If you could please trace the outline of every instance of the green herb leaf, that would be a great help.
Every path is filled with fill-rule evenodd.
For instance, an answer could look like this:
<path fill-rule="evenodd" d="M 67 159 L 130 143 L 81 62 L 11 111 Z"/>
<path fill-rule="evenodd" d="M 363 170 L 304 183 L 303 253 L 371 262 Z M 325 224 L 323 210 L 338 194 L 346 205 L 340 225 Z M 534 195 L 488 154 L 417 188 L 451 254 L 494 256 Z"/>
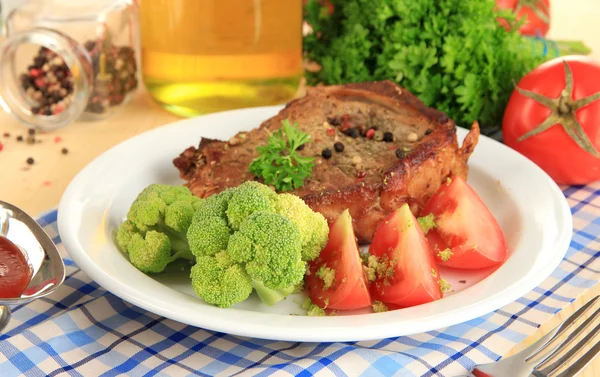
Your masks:
<path fill-rule="evenodd" d="M 288 119 L 282 120 L 282 127 L 273 133 L 269 138 L 266 145 L 258 147 L 259 156 L 254 159 L 249 167 L 250 172 L 256 176 L 264 179 L 265 183 L 269 185 L 273 185 L 278 191 L 289 191 L 303 186 L 304 180 L 310 176 L 314 165 L 314 157 L 299 156 L 298 148 L 311 141 L 309 134 L 303 132 L 297 128 L 297 123 L 291 124 Z"/>
<path fill-rule="evenodd" d="M 339 84 L 364 81 L 393 80 L 418 97 L 428 106 L 434 107 L 444 112 L 459 125 L 468 128 L 476 119 L 485 128 L 492 130 L 500 127 L 504 110 L 516 82 L 529 71 L 552 56 L 544 56 L 532 42 L 517 32 L 519 22 L 511 12 L 496 10 L 496 2 L 492 0 L 330 0 L 334 7 L 333 15 L 321 17 L 322 0 L 309 0 L 305 7 L 305 20 L 313 27 L 313 32 L 304 38 L 304 49 L 309 59 L 320 64 L 321 70 L 306 73 L 309 84 Z M 501 18 L 514 27 L 509 32 L 497 21 Z"/>

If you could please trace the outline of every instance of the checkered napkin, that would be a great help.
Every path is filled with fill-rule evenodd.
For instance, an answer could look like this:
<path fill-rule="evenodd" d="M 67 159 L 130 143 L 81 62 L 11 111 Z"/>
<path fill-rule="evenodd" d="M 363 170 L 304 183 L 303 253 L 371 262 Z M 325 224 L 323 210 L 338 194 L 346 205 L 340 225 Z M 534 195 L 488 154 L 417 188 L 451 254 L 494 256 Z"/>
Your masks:
<path fill-rule="evenodd" d="M 574 215 L 574 236 L 565 259 L 549 278 L 524 297 L 492 313 L 459 325 L 416 335 L 373 341 L 334 343 L 297 343 L 244 338 L 191 327 L 153 314 L 123 301 L 97 285 L 70 260 L 62 248 L 56 226 L 56 211 L 39 218 L 40 223 L 59 246 L 66 263 L 68 276 L 63 287 L 49 297 L 13 308 L 13 321 L 0 337 L 0 376 L 118 376 L 256 376 L 307 376 L 315 374 L 325 376 L 455 376 L 477 364 L 496 360 L 516 344 L 533 333 L 539 325 L 571 302 L 600 279 L 600 182 L 586 187 L 565 187 L 564 191 Z"/>

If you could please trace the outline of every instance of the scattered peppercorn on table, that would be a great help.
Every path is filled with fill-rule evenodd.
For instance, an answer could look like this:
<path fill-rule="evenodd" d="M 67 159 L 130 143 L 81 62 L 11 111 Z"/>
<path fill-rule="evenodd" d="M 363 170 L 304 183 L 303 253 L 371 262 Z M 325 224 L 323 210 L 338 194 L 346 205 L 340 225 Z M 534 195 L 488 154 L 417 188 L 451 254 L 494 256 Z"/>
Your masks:
<path fill-rule="evenodd" d="M 0 166 L 2 167 L 0 183 L 0 200 L 15 204 L 34 216 L 56 207 L 62 194 L 72 178 L 88 163 L 103 152 L 118 143 L 140 133 L 182 119 L 169 113 L 152 101 L 145 90 L 141 88 L 130 103 L 106 120 L 95 122 L 77 122 L 59 130 L 48 132 L 31 132 L 6 113 L 0 113 Z M 592 0 L 553 0 L 552 5 L 552 26 L 548 37 L 565 40 L 583 40 L 592 50 L 592 57 L 600 61 L 600 27 L 597 20 L 600 16 L 600 2 Z M 532 335 L 517 345 L 510 353 L 517 352 L 532 343 L 558 324 L 582 305 L 590 298 L 600 293 L 600 284 L 596 284 L 544 324 Z M 600 375 L 600 357 L 586 368 L 581 376 L 588 377 Z"/>

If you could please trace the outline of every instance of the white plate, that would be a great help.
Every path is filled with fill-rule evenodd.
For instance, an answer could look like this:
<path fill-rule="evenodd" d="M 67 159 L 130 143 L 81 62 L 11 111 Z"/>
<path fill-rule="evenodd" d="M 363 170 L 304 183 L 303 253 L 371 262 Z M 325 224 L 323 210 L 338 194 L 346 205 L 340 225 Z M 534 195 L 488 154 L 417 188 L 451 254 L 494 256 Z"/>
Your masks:
<path fill-rule="evenodd" d="M 201 137 L 227 139 L 239 131 L 252 129 L 279 111 L 280 107 L 266 107 L 224 112 L 185 120 L 141 134 L 114 147 L 93 161 L 77 175 L 68 187 L 60 203 L 58 217 L 59 230 L 66 249 L 75 262 L 93 279 L 109 291 L 127 301 L 155 313 L 190 325 L 242 336 L 293 341 L 352 341 L 384 338 L 428 331 L 467 321 L 495 310 L 521 297 L 540 283 L 556 268 L 567 250 L 572 234 L 572 220 L 570 210 L 559 187 L 532 162 L 505 146 L 484 136 L 470 159 L 469 182 L 487 204 L 505 232 L 510 251 L 509 259 L 495 271 L 466 272 L 440 271 L 452 285 L 454 292 L 435 302 L 415 307 L 382 313 L 373 313 L 320 317 L 305 316 L 300 308 L 302 297 L 291 297 L 273 307 L 263 306 L 255 296 L 234 308 L 220 309 L 206 304 L 194 295 L 187 276 L 171 274 L 157 278 L 149 277 L 133 267 L 112 242 L 113 233 L 126 214 L 131 202 L 144 187 L 152 183 L 182 183 L 172 163 L 173 158 L 190 145 L 197 145 Z M 465 130 L 459 129 L 459 141 L 467 134 Z"/>

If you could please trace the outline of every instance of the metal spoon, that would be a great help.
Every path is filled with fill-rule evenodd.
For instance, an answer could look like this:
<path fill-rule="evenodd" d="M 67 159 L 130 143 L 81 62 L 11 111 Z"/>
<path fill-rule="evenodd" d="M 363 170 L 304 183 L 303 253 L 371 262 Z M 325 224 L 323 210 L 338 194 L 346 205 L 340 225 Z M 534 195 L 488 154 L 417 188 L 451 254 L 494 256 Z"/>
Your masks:
<path fill-rule="evenodd" d="M 18 246 L 25 256 L 31 269 L 32 277 L 26 290 L 19 298 L 0 298 L 0 332 L 7 325 L 10 318 L 10 310 L 9 305 L 15 305 L 24 304 L 41 297 L 46 296 L 56 291 L 65 280 L 65 266 L 56 246 L 52 240 L 34 219 L 14 205 L 0 201 L 0 236 L 4 236 Z"/>

